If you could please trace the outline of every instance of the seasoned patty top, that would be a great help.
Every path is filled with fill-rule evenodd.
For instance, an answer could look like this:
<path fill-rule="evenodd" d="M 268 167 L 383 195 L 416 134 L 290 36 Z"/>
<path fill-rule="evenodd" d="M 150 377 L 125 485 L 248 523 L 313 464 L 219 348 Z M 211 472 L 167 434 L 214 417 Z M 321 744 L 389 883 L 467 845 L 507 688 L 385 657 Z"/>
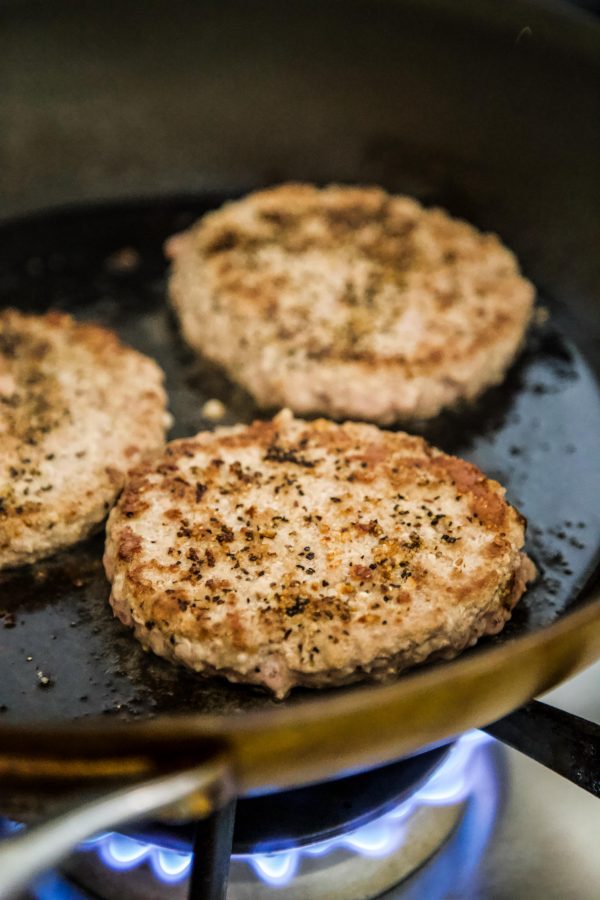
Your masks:
<path fill-rule="evenodd" d="M 169 419 L 165 409 L 166 399 L 162 385 L 162 373 L 154 362 L 121 344 L 115 334 L 99 326 L 76 323 L 70 316 L 55 312 L 32 317 L 10 309 L 0 312 L 0 566 L 23 563 L 80 538 L 91 525 L 104 517 L 122 484 L 128 469 L 140 460 L 146 450 L 160 448 Z"/>
<path fill-rule="evenodd" d="M 203 262 L 204 276 L 213 284 L 214 309 L 262 323 L 264 342 L 281 342 L 283 355 L 292 363 L 294 359 L 358 361 L 367 366 L 400 365 L 408 376 L 437 371 L 441 362 L 455 363 L 487 344 L 494 344 L 517 328 L 517 344 L 529 317 L 534 295 L 532 285 L 521 276 L 515 257 L 493 234 L 486 234 L 438 209 L 424 209 L 416 200 L 403 196 L 393 196 L 380 189 L 333 186 L 321 190 L 310 185 L 287 184 L 247 196 L 205 216 L 190 232 L 191 248 Z M 177 238 L 170 248 L 177 259 Z"/>
<path fill-rule="evenodd" d="M 195 667 L 239 673 L 239 680 L 263 681 L 282 696 L 300 673 L 315 679 L 336 670 L 342 679 L 357 669 L 421 647 L 421 659 L 438 649 L 466 646 L 489 628 L 481 627 L 481 616 L 504 622 L 523 589 L 514 590 L 523 559 L 524 519 L 504 500 L 504 490 L 471 464 L 440 452 L 418 437 L 382 431 L 372 425 L 298 420 L 285 410 L 272 420 L 223 429 L 170 443 L 158 463 L 137 468 L 110 517 L 105 565 L 113 586 L 112 602 L 122 619 L 134 625 L 141 640 L 163 653 L 165 641 Z M 257 674 L 265 660 L 274 656 L 285 662 L 284 681 L 271 682 Z"/>

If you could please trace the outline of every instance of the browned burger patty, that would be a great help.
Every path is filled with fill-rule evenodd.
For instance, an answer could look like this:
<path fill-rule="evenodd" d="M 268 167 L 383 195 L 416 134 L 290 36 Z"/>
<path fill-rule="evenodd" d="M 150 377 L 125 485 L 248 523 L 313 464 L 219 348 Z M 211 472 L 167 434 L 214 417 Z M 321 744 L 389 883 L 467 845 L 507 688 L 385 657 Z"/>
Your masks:
<path fill-rule="evenodd" d="M 403 419 L 431 417 L 460 401 L 476 398 L 486 387 L 500 382 L 521 344 L 531 316 L 534 288 L 520 273 L 516 258 L 493 234 L 486 234 L 438 209 L 427 210 L 410 197 L 392 196 L 377 188 L 329 187 L 323 190 L 307 185 L 290 184 L 256 193 L 207 215 L 188 231 L 169 240 L 166 250 L 173 260 L 169 292 L 185 338 L 194 349 L 219 364 L 264 407 L 288 406 L 298 414 L 321 413 L 365 419 L 384 424 Z"/>
<path fill-rule="evenodd" d="M 121 344 L 114 333 L 93 325 L 76 323 L 70 316 L 54 312 L 39 316 L 28 316 L 11 309 L 0 312 L 0 568 L 31 562 L 82 539 L 103 520 L 121 488 L 128 470 L 140 461 L 145 452 L 163 446 L 168 419 L 162 372 L 153 361 Z"/>
<path fill-rule="evenodd" d="M 384 432 L 368 424 L 299 421 L 287 409 L 270 421 L 223 429 L 170 443 L 159 460 L 136 470 L 108 520 L 105 560 L 114 611 L 147 649 L 203 673 L 222 675 L 232 681 L 261 684 L 283 698 L 295 684 L 316 687 L 342 684 L 363 678 L 383 679 L 433 656 L 452 657 L 484 635 L 500 632 L 535 569 L 522 551 L 526 522 L 504 499 L 504 489 L 471 464 L 445 454 L 409 434 Z"/>

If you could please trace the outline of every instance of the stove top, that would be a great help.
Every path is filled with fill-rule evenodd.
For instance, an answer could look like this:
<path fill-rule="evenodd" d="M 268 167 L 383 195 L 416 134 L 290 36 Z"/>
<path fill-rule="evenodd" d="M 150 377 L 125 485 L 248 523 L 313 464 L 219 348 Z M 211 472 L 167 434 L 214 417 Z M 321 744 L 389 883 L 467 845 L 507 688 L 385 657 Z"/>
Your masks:
<path fill-rule="evenodd" d="M 347 827 L 331 827 L 330 816 L 316 814 L 316 821 L 323 819 L 321 832 L 295 846 L 285 840 L 263 845 L 251 856 L 241 831 L 230 873 L 228 900 L 273 898 L 301 900 L 346 900 L 378 896 L 391 900 L 445 900 L 451 898 L 486 898 L 518 900 L 540 895 L 549 900 L 597 900 L 600 871 L 597 838 L 600 828 L 600 805 L 587 793 L 521 755 L 476 732 L 462 738 L 450 753 L 440 755 L 416 783 L 413 793 L 399 792 L 393 802 L 377 808 L 370 819 L 337 788 L 340 802 L 348 803 Z M 174 837 L 146 830 L 130 836 L 102 835 L 73 857 L 66 869 L 70 878 L 55 874 L 44 877 L 31 890 L 28 900 L 77 900 L 100 895 L 107 900 L 182 900 L 186 897 L 186 877 L 190 867 L 189 836 L 184 830 Z M 548 702 L 595 721 L 600 718 L 600 663 L 548 695 Z M 325 797 L 316 791 L 313 804 L 320 809 Z M 80 886 L 94 884 L 93 896 Z"/>
<path fill-rule="evenodd" d="M 468 889 L 494 828 L 500 800 L 500 766 L 493 740 L 480 732 L 470 732 L 454 744 L 384 768 L 308 788 L 239 801 L 234 831 L 227 900 L 371 900 L 408 878 L 414 871 L 426 871 L 429 859 L 441 854 L 452 871 L 452 883 L 459 894 Z M 68 883 L 59 876 L 42 879 L 33 895 L 41 900 L 54 900 L 74 884 L 91 892 L 73 896 L 100 896 L 105 900 L 183 900 L 188 897 L 194 838 L 193 828 L 142 825 L 126 834 L 111 832 L 90 840 L 60 868 Z M 444 897 L 444 880 L 426 887 L 427 898 Z M 201 855 L 208 836 L 194 845 Z M 193 898 L 205 898 L 205 890 L 192 891 Z"/>

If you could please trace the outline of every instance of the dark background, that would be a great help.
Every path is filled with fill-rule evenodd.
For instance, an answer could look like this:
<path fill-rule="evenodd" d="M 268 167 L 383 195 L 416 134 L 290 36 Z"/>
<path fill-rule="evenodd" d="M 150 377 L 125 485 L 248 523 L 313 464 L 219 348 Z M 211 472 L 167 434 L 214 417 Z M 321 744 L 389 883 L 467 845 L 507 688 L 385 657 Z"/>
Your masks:
<path fill-rule="evenodd" d="M 386 188 L 413 193 L 426 202 L 439 202 L 481 226 L 497 230 L 519 254 L 528 273 L 544 291 L 573 306 L 581 320 L 588 358 L 600 358 L 598 295 L 600 280 L 600 176 L 600 23 L 590 12 L 562 2 L 394 0 L 220 0 L 213 2 L 154 0 L 56 0 L 52 3 L 5 0 L 0 3 L 0 217 L 46 207 L 99 199 L 203 192 L 207 189 L 236 191 L 289 178 L 383 183 Z"/>

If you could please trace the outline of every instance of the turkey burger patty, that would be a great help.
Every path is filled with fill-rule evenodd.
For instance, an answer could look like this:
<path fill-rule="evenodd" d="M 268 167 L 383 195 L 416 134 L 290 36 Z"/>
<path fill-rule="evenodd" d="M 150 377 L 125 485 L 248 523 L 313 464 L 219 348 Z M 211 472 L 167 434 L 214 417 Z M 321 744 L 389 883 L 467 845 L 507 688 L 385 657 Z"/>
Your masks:
<path fill-rule="evenodd" d="M 295 685 L 318 687 L 343 684 L 364 678 L 383 679 L 434 656 L 451 658 L 483 636 L 501 631 L 535 570 L 523 551 L 525 521 L 505 499 L 502 487 L 471 464 L 436 450 L 419 437 L 382 431 L 373 425 L 299 420 L 286 409 L 272 420 L 221 429 L 170 443 L 157 462 L 137 468 L 108 520 L 105 568 L 112 587 L 110 601 L 117 616 L 131 628 L 145 648 L 197 671 L 264 686 L 281 698 Z"/>
<path fill-rule="evenodd" d="M 185 338 L 195 350 L 220 365 L 264 407 L 287 406 L 299 414 L 323 413 L 335 418 L 350 417 L 386 424 L 399 420 L 432 418 L 445 408 L 476 398 L 486 387 L 499 383 L 520 347 L 532 312 L 534 288 L 520 273 L 516 258 L 493 234 L 486 234 L 438 209 L 426 209 L 409 197 L 389 195 L 380 189 L 332 186 L 322 190 L 308 185 L 290 184 L 256 193 L 208 214 L 189 230 L 171 239 L 165 249 L 173 261 L 169 292 Z"/>
<path fill-rule="evenodd" d="M 0 568 L 29 563 L 82 540 L 103 521 L 124 483 L 127 471 L 141 460 L 145 453 L 162 447 L 169 422 L 161 370 L 152 360 L 121 344 L 115 333 L 94 325 L 76 323 L 70 316 L 56 312 L 35 316 L 8 309 L 0 312 Z"/>

